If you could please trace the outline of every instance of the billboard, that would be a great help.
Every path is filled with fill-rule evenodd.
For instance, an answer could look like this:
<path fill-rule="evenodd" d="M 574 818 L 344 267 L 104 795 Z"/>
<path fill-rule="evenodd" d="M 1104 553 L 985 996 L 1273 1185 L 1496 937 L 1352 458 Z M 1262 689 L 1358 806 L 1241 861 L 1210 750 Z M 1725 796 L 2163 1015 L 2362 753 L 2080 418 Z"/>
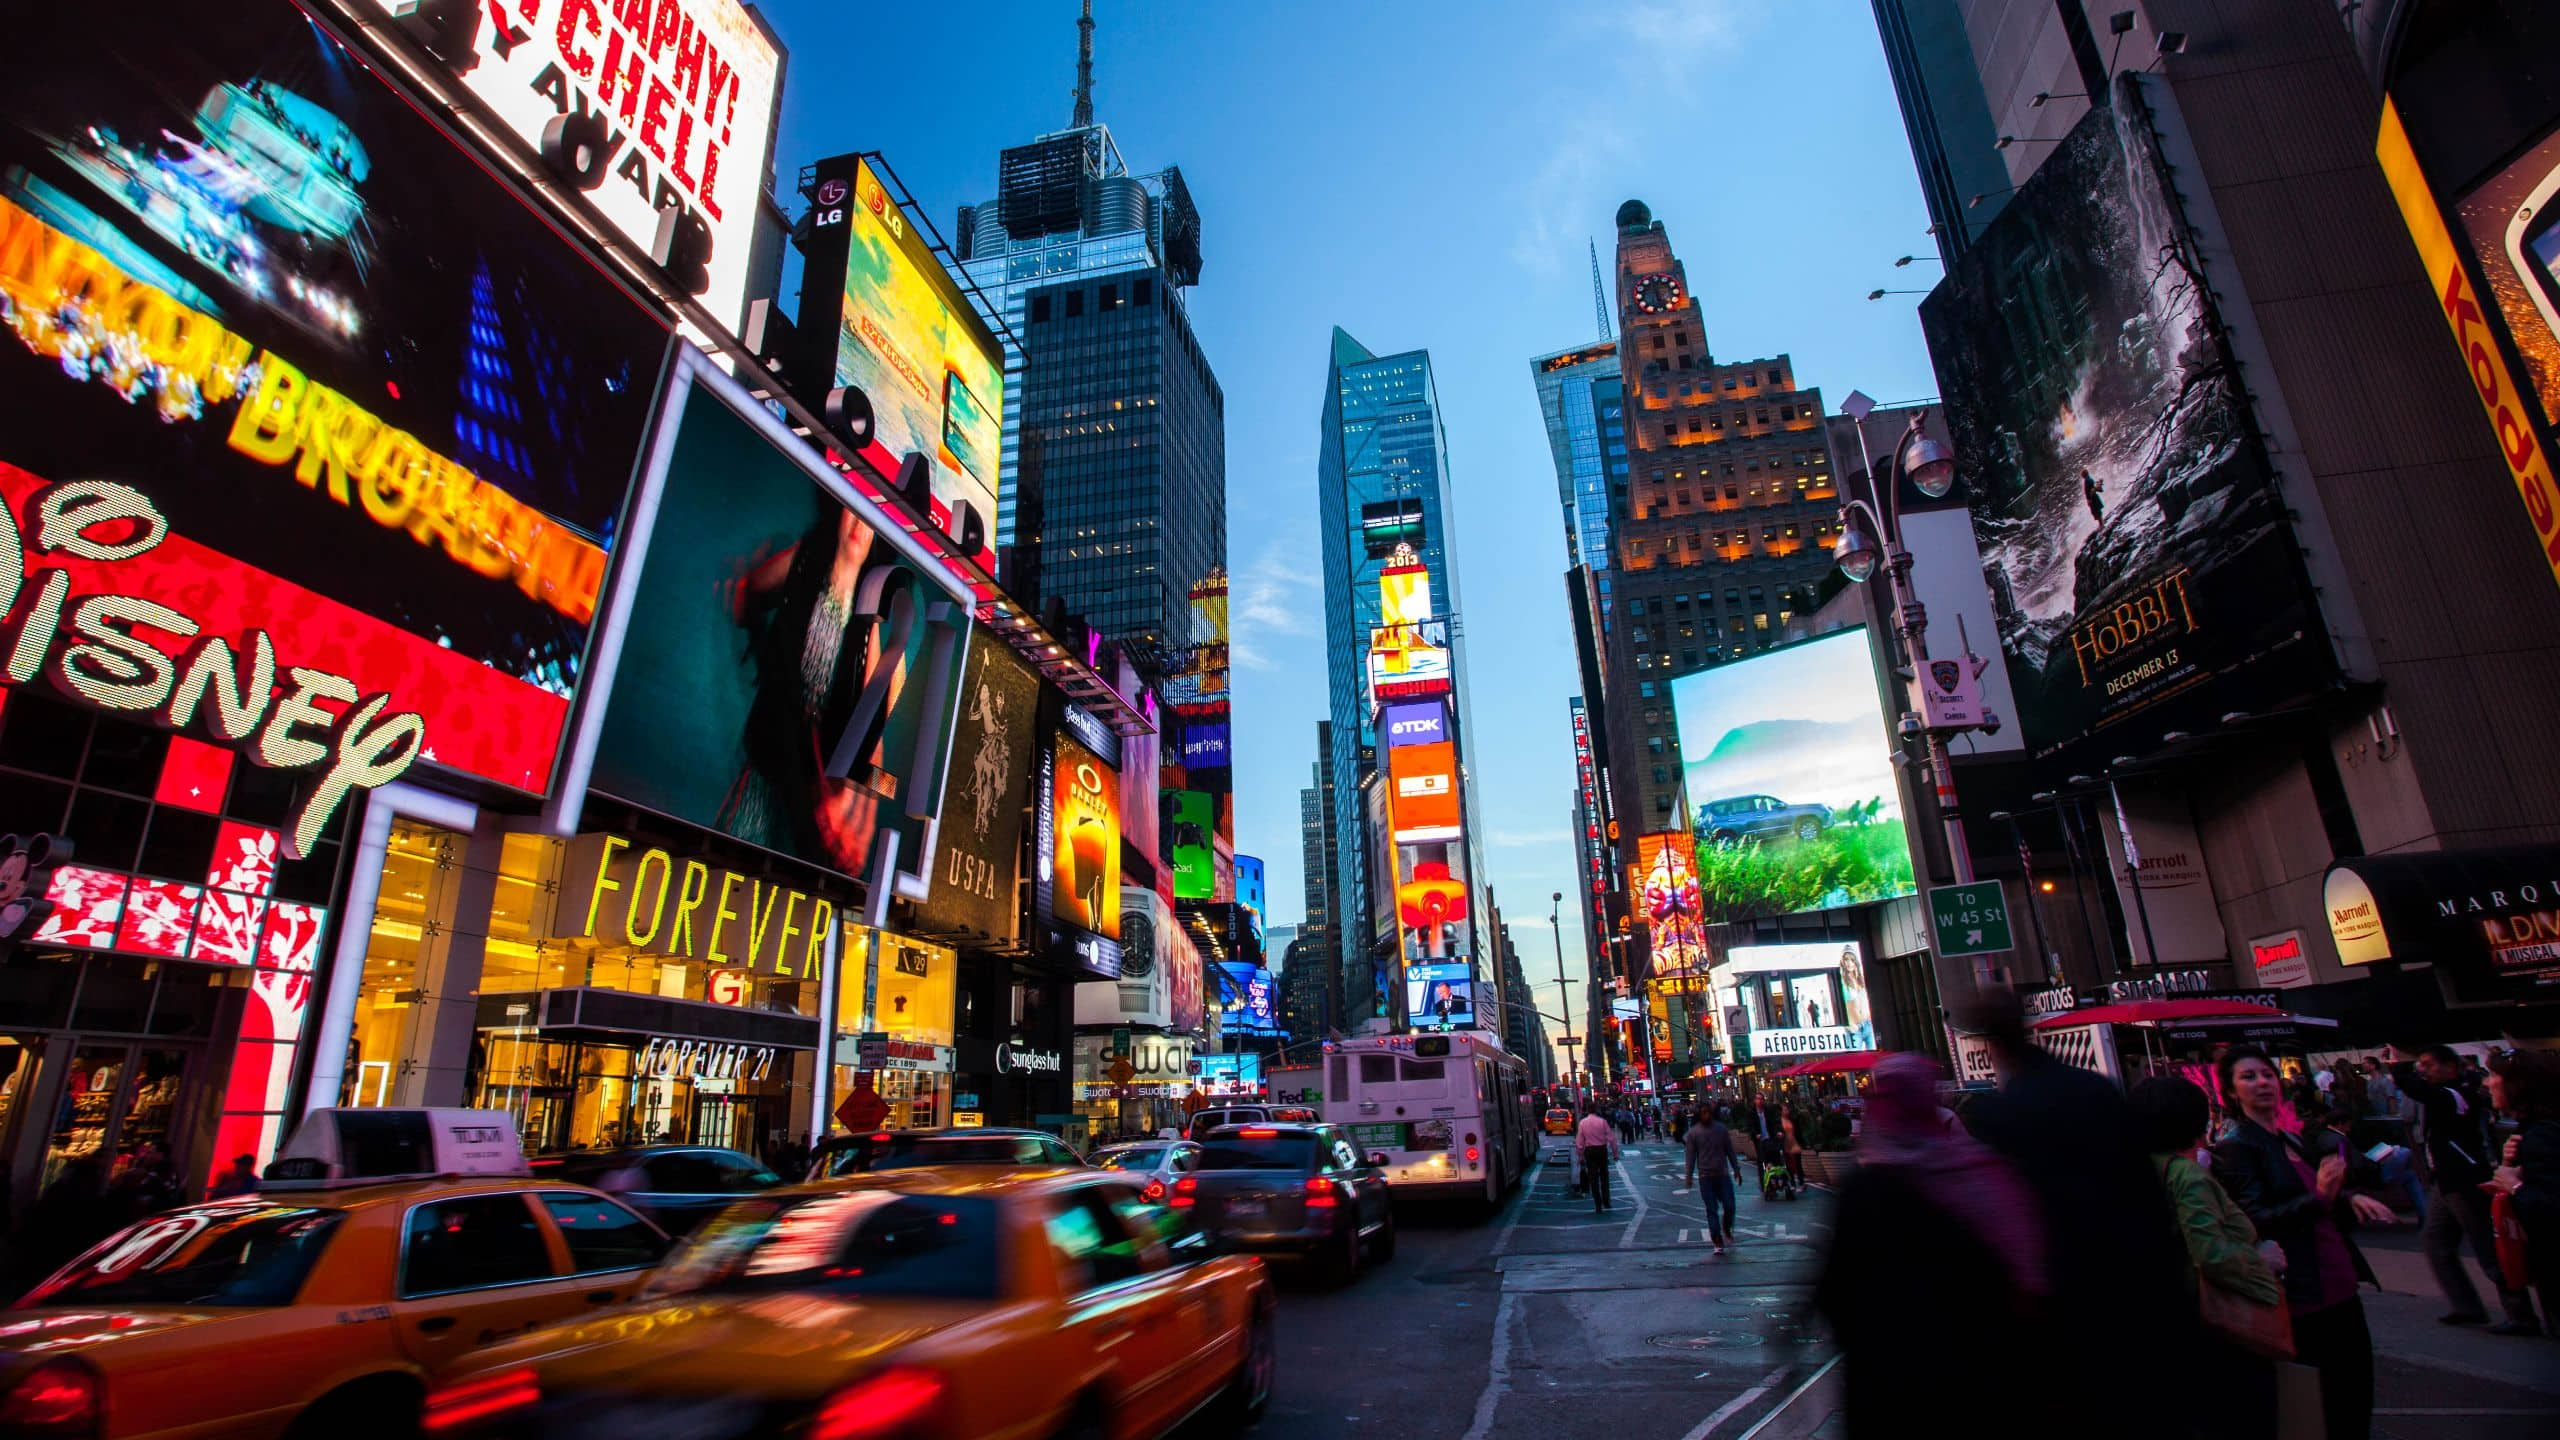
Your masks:
<path fill-rule="evenodd" d="M 1181 789 L 1172 796 L 1172 815 L 1169 839 L 1176 898 L 1183 900 L 1210 900 L 1215 887 L 1216 797 L 1207 791 Z"/>
<path fill-rule="evenodd" d="M 334 40 L 283 0 L 245 0 L 208 27 L 200 4 L 137 0 L 106 23 L 71 6 L 14 15 L 0 56 L 0 481 L 37 568 L 5 567 L 65 629 L 124 657 L 66 648 L 52 684 L 80 702 L 166 717 L 174 728 L 323 777 L 284 842 L 299 847 L 344 796 L 425 762 L 526 791 L 546 788 L 587 654 L 590 624 L 668 347 L 667 331 Z M 43 514 L 95 507 L 79 544 Z M 116 544 L 95 543 L 117 510 L 141 527 Z M 47 657 L 20 640 L 22 683 Z M 141 633 L 94 638 L 98 620 Z"/>
<path fill-rule="evenodd" d="M 1050 876 L 1048 915 L 1061 925 L 1114 941 L 1121 937 L 1120 830 L 1117 775 L 1107 761 L 1063 732 L 1055 737 L 1042 870 Z"/>
<path fill-rule="evenodd" d="M 1235 876 L 1235 901 L 1248 912 L 1249 921 L 1258 946 L 1264 931 L 1267 909 L 1265 863 L 1258 857 L 1240 854 L 1234 858 Z"/>
<path fill-rule="evenodd" d="M 1851 628 L 1677 678 L 1671 683 L 1686 790 L 1695 830 L 1702 915 L 1718 922 L 1860 903 L 1914 893 L 1914 876 L 1890 757 L 1892 753 L 1864 627 Z"/>
<path fill-rule="evenodd" d="M 1608 887 L 1609 869 L 1594 744 L 1589 713 L 1584 698 L 1576 695 L 1568 702 L 1575 752 L 1583 865 L 1588 889 L 1593 896 L 1604 895 Z"/>
<path fill-rule="evenodd" d="M 1400 562 L 1386 566 L 1380 572 L 1380 624 L 1387 626 L 1415 626 L 1433 618 L 1431 581 L 1428 568 L 1405 557 Z"/>
<path fill-rule="evenodd" d="M 1261 1055 L 1252 1053 L 1195 1055 L 1200 1089 L 1211 1095 L 1251 1095 L 1259 1092 L 1263 1084 L 1263 1065 Z"/>
<path fill-rule="evenodd" d="M 674 427 L 664 472 L 648 480 L 656 501 L 638 552 L 625 557 L 614 582 L 625 629 L 595 743 L 592 785 L 619 798 L 795 859 L 868 880 L 880 835 L 897 834 L 896 893 L 915 901 L 929 898 L 946 751 L 960 708 L 970 618 L 955 581 L 725 375 L 688 353 L 662 423 Z"/>
<path fill-rule="evenodd" d="M 1446 842 L 1461 835 L 1461 809 L 1455 746 L 1447 743 L 1407 744 L 1391 748 L 1387 753 L 1390 785 L 1389 812 L 1394 842 L 1400 845 Z"/>
<path fill-rule="evenodd" d="M 2257 425 L 2203 277 L 2136 76 L 2119 81 L 2116 105 L 2088 112 L 1920 307 L 1990 585 L 2027 751 L 2050 757 L 2141 711 L 2150 736 L 2188 716 L 2271 709 L 2329 681 L 2335 668 Z"/>
<path fill-rule="evenodd" d="M 1228 961 L 1215 963 L 1220 1003 L 1225 1012 L 1224 1025 L 1228 1033 L 1261 1036 L 1278 1034 L 1278 1027 L 1273 1005 L 1273 986 L 1270 971 L 1252 963 Z"/>
<path fill-rule="evenodd" d="M 1231 765 L 1231 725 L 1225 718 L 1214 721 L 1189 721 L 1181 723 L 1182 745 L 1182 765 L 1187 770 L 1222 769 Z"/>
<path fill-rule="evenodd" d="M 1406 1014 L 1410 1027 L 1419 1030 L 1472 1028 L 1476 1023 L 1476 1003 L 1471 966 L 1464 962 L 1411 963 L 1404 967 Z"/>
<path fill-rule="evenodd" d="M 1446 620 L 1407 625 L 1374 627 L 1367 661 L 1373 703 L 1445 694 L 1453 689 L 1450 644 Z"/>
<path fill-rule="evenodd" d="M 1389 749 L 1408 745 L 1446 742 L 1450 740 L 1446 705 L 1438 700 L 1389 704 L 1383 707 L 1378 730 Z"/>
<path fill-rule="evenodd" d="M 1017 896 L 1021 830 L 1033 750 L 1038 681 L 1004 641 L 981 629 L 972 635 L 962 682 L 959 719 L 943 784 L 939 841 L 931 893 L 916 913 L 918 928 L 935 933 L 964 932 L 1001 944 L 1018 938 L 1021 907 Z"/>
<path fill-rule="evenodd" d="M 821 353 L 809 366 L 830 376 L 829 410 L 840 409 L 869 440 L 862 458 L 885 481 L 896 481 L 906 455 L 921 455 L 930 484 L 931 519 L 961 549 L 990 567 L 1002 444 L 1003 358 L 997 342 L 868 160 L 851 155 L 822 160 L 814 167 L 812 237 L 807 246 L 801 331 Z"/>
<path fill-rule="evenodd" d="M 507 0 L 503 3 L 424 5 L 415 0 L 360 0 L 361 7 L 397 19 L 450 69 L 484 114 L 513 139 L 520 159 L 562 178 L 606 224 L 649 254 L 665 210 L 673 206 L 698 227 L 694 238 L 706 244 L 697 299 L 733 330 L 741 321 L 782 66 L 779 49 L 740 0 Z"/>
<path fill-rule="evenodd" d="M 1638 840 L 1630 888 L 1647 929 L 1652 977 L 1658 980 L 1681 980 L 1704 975 L 1708 961 L 1696 839 L 1686 831 L 1641 835 Z"/>
<path fill-rule="evenodd" d="M 1752 1017 L 1751 1052 L 1755 1057 L 1802 1056 L 1871 1049 L 1876 1045 L 1873 1012 L 1860 944 L 1844 940 L 1733 947 L 1715 972 L 1718 979 L 1730 983 Z"/>

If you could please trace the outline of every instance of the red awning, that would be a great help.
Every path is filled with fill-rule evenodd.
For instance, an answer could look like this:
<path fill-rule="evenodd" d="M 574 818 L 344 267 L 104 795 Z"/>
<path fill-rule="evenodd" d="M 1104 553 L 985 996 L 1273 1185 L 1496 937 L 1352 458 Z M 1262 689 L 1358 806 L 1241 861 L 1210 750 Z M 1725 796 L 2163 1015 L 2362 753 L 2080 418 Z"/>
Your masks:
<path fill-rule="evenodd" d="M 1771 1072 L 1769 1078 L 1789 1078 L 1852 1072 L 1872 1069 L 1882 1057 L 1883 1052 L 1866 1050 L 1826 1056 L 1802 1062 Z"/>
<path fill-rule="evenodd" d="M 2155 1024 L 2160 1022 L 2217 1018 L 2258 1018 L 2283 1016 L 2283 1012 L 2241 1002 L 2205 999 L 2164 999 L 2127 1002 L 2058 1012 L 2035 1019 L 2032 1029 L 2047 1030 L 2102 1024 Z"/>

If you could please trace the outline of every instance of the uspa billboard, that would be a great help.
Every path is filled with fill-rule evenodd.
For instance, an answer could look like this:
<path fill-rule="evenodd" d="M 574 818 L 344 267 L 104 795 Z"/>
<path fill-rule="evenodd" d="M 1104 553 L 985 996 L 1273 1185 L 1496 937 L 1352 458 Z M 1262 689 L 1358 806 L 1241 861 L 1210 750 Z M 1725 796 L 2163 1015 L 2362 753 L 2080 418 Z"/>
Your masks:
<path fill-rule="evenodd" d="M 676 211 L 694 249 L 675 278 L 733 330 L 741 323 L 782 68 L 782 54 L 747 5 L 737 0 L 484 0 L 474 4 L 357 0 L 360 7 L 400 20 L 395 26 L 445 65 L 528 165 L 538 165 L 644 253 L 653 252 L 663 212 Z"/>
<path fill-rule="evenodd" d="M 333 38 L 285 0 L 240 0 L 210 25 L 201 4 L 136 0 L 107 19 L 75 7 L 43 6 L 12 17 L 0 53 L 0 485 L 27 541 L 28 621 L 50 614 L 105 651 L 65 650 L 54 685 L 93 706 L 169 716 L 174 728 L 321 776 L 303 820 L 417 762 L 536 792 L 548 785 L 668 343 L 668 333 Z M 12 684 L 31 680 L 44 657 L 21 639 Z M 86 543 L 72 543 L 61 516 L 87 506 Z"/>
<path fill-rule="evenodd" d="M 2335 665 L 2251 409 L 2167 171 L 2137 76 L 2119 82 L 2115 106 L 2092 109 L 2013 197 L 1921 307 L 2030 754 L 2050 758 L 2143 711 L 2146 738 L 2191 717 L 2270 709 L 2329 682 Z"/>
<path fill-rule="evenodd" d="M 1005 642 L 984 629 L 972 634 L 961 691 L 960 716 L 942 791 L 939 849 L 930 896 L 917 912 L 918 928 L 939 932 L 957 931 L 1002 945 L 1018 937 L 1021 907 L 1017 895 L 1021 830 L 1033 751 L 1038 680 Z"/>
<path fill-rule="evenodd" d="M 868 436 L 861 458 L 884 481 L 896 481 L 905 456 L 921 455 L 930 482 L 932 518 L 945 535 L 990 568 L 1001 459 L 1004 369 L 999 344 L 869 160 L 848 154 L 821 161 L 814 167 L 812 212 L 800 325 L 814 352 L 809 369 L 830 376 L 827 407 L 842 414 L 851 433 Z"/>
<path fill-rule="evenodd" d="M 1711 923 L 1867 902 L 1913 893 L 1914 878 L 1890 756 L 1892 751 L 1864 627 L 1851 628 L 1677 678 L 1671 687 L 1697 848 L 1696 859 L 1703 917 Z"/>
<path fill-rule="evenodd" d="M 1647 932 L 1650 973 L 1655 980 L 1688 980 L 1704 975 L 1708 961 L 1696 839 L 1692 834 L 1677 831 L 1639 836 L 1630 889 Z"/>
<path fill-rule="evenodd" d="M 635 528 L 614 580 L 622 639 L 596 735 L 593 787 L 684 822 L 860 879 L 871 879 L 881 835 L 898 835 L 894 887 L 904 899 L 929 898 L 946 757 L 961 706 L 963 661 L 971 628 L 966 593 L 910 538 L 723 373 L 687 350 L 668 399 L 666 465 L 644 481 L 646 529 Z"/>

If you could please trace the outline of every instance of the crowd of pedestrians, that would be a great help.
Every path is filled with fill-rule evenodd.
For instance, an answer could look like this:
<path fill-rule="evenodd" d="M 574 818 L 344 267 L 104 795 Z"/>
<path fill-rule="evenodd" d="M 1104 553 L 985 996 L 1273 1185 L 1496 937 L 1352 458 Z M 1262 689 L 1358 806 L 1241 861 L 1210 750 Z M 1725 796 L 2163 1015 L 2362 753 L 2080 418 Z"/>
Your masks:
<path fill-rule="evenodd" d="M 2360 1230 L 2410 1223 L 2388 1197 L 2398 1195 L 2418 1217 L 2420 1246 L 2449 1305 L 2442 1322 L 2517 1338 L 2544 1335 L 2560 1286 L 2560 1052 L 2513 1051 L 2479 1072 L 2445 1046 L 2331 1065 L 2289 1084 L 2265 1050 L 2234 1044 L 2197 1078 L 2163 1072 L 2123 1092 L 2101 1075 L 2060 1062 L 2029 1041 L 2023 1010 L 2006 992 L 1985 999 L 1966 1022 L 1991 1048 L 2000 1083 L 1957 1118 L 1939 1104 L 1942 1070 L 1920 1056 L 1890 1055 L 1874 1070 L 1853 1172 L 1838 1187 L 1834 1242 L 1816 1298 L 1844 1353 L 1844 1415 L 1851 1434 L 1887 1434 L 1916 1414 L 1957 1413 L 1992 1435 L 2050 1433 L 2059 1416 L 2098 1436 L 2317 1434 L 2359 1440 L 2372 1434 L 2376 1359 L 2362 1294 L 2375 1279 L 2357 1240 Z M 2408 1143 L 2354 1144 L 2349 1126 L 2406 1110 Z M 1749 1114 L 1738 1125 L 1768 1146 L 1789 1143 L 1783 1115 Z M 2126 1385 L 2125 1357 L 2149 1356 L 2180 1384 Z M 1726 1154 L 1709 1135 L 1688 1145 L 1693 1176 Z M 2502 1308 L 2493 1324 L 2470 1269 L 2475 1260 Z M 1989 1408 L 1978 1403 L 1982 1385 L 1999 1384 L 2017 1402 Z"/>

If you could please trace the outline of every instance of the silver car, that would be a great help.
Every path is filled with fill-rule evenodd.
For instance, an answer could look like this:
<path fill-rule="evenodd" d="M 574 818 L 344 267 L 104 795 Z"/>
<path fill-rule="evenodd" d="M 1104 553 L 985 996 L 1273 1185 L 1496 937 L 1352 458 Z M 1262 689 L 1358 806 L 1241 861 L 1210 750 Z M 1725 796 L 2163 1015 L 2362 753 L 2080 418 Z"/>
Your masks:
<path fill-rule="evenodd" d="M 1149 1203 L 1163 1204 L 1177 1178 L 1196 1170 L 1202 1146 L 1189 1140 L 1160 1140 L 1125 1143 L 1101 1148 L 1089 1156 L 1089 1163 L 1098 1168 L 1122 1172 L 1144 1180 L 1143 1198 Z"/>

